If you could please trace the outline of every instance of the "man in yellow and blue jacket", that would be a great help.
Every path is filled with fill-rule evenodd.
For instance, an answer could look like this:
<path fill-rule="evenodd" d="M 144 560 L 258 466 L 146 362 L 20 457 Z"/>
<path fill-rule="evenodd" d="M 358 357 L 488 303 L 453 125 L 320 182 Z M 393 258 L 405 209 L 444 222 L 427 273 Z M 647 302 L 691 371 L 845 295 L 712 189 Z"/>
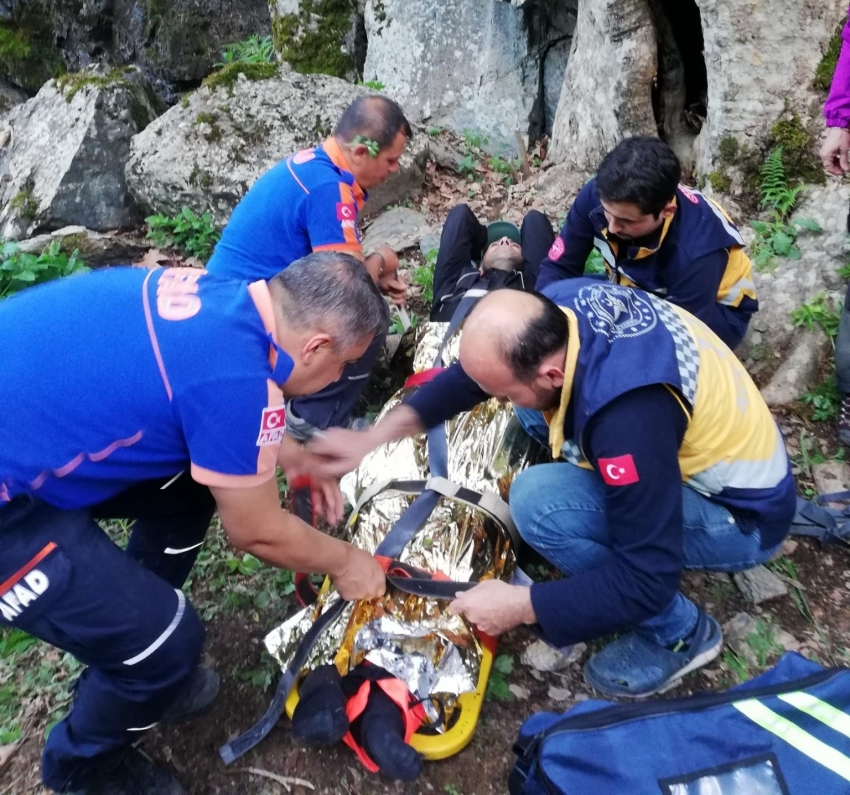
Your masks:
<path fill-rule="evenodd" d="M 602 255 L 609 280 L 616 285 L 637 286 L 691 312 L 708 326 L 733 350 L 744 337 L 750 318 L 758 309 L 751 262 L 743 250 L 743 240 L 723 208 L 697 191 L 680 185 L 680 163 L 671 148 L 658 138 L 638 136 L 624 140 L 603 159 L 596 175 L 579 193 L 561 230 L 540 266 L 537 290 L 561 279 L 582 276 L 587 258 L 594 248 Z"/>
<path fill-rule="evenodd" d="M 795 487 L 781 434 L 757 388 L 730 349 L 699 318 L 642 290 L 579 277 L 549 285 L 540 295 L 504 290 L 485 295 L 469 315 L 462 333 L 459 362 L 424 386 L 367 432 L 335 431 L 314 444 L 328 459 L 328 472 L 346 470 L 373 446 L 434 426 L 491 395 L 512 402 L 525 429 L 550 449 L 555 462 L 533 466 L 515 478 L 509 496 L 512 515 L 523 539 L 569 577 L 525 587 L 489 580 L 458 596 L 451 608 L 493 635 L 523 623 L 539 625 L 545 638 L 560 647 L 614 632 L 629 631 L 591 657 L 584 672 L 589 682 L 603 694 L 642 698 L 665 689 L 721 652 L 722 636 L 718 623 L 677 590 L 684 567 L 733 572 L 763 563 L 775 553 L 789 529 L 795 508 Z"/>

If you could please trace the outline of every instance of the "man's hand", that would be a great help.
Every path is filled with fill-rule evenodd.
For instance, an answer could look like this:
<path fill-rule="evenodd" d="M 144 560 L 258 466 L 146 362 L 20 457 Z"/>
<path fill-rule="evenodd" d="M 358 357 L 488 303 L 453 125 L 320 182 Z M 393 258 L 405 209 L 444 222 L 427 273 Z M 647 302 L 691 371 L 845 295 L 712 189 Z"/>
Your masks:
<path fill-rule="evenodd" d="M 319 436 L 314 436 L 308 445 L 310 452 L 314 454 L 318 460 L 312 471 L 326 477 L 340 476 L 355 469 L 367 454 L 381 445 L 419 433 L 425 430 L 417 412 L 409 406 L 401 404 L 384 416 L 379 423 L 364 431 L 354 431 L 336 428 L 330 428 Z"/>
<path fill-rule="evenodd" d="M 384 595 L 386 588 L 385 574 L 373 556 L 361 549 L 351 546 L 347 562 L 341 571 L 331 575 L 336 589 L 344 599 L 350 600 L 359 599 L 370 599 Z"/>
<path fill-rule="evenodd" d="M 310 451 L 314 456 L 313 470 L 325 477 L 338 477 L 357 468 L 364 457 L 377 445 L 373 440 L 369 431 L 357 431 L 339 428 L 329 428 L 319 436 L 314 437 L 309 443 Z"/>
<path fill-rule="evenodd" d="M 324 516 L 329 525 L 337 525 L 344 517 L 344 500 L 337 481 L 333 478 L 327 478 L 314 475 L 311 478 L 311 497 L 316 514 Z"/>
<path fill-rule="evenodd" d="M 827 173 L 837 176 L 842 176 L 850 171 L 850 159 L 848 159 L 848 151 L 850 151 L 850 130 L 836 127 L 828 128 L 826 138 L 820 152 L 823 164 Z"/>
<path fill-rule="evenodd" d="M 407 285 L 398 273 L 399 263 L 397 254 L 390 248 L 383 245 L 367 258 L 367 267 L 373 273 L 373 259 L 378 263 L 374 278 L 381 292 L 389 297 L 393 303 L 399 306 L 404 306 L 406 302 Z"/>
<path fill-rule="evenodd" d="M 297 483 L 299 479 L 308 474 L 311 478 L 311 496 L 313 508 L 317 515 L 324 516 L 330 525 L 336 525 L 343 517 L 343 498 L 336 480 L 316 473 L 316 467 L 319 462 L 316 457 L 289 435 L 285 434 L 277 455 L 277 464 L 283 469 L 290 484 Z"/>
<path fill-rule="evenodd" d="M 534 624 L 536 620 L 531 600 L 530 587 L 510 585 L 499 580 L 486 580 L 468 591 L 459 594 L 449 607 L 450 613 L 462 615 L 488 635 L 498 635 L 521 624 Z"/>

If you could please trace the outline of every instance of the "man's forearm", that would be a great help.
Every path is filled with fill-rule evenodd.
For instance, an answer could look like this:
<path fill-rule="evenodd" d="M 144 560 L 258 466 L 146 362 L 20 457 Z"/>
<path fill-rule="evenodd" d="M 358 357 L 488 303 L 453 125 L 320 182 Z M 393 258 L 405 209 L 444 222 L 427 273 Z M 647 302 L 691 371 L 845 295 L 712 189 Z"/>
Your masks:
<path fill-rule="evenodd" d="M 277 516 L 269 518 L 268 532 L 248 538 L 242 538 L 238 534 L 227 532 L 234 545 L 273 566 L 287 570 L 313 572 L 337 576 L 343 569 L 348 560 L 348 545 L 313 528 L 292 514 L 279 510 Z"/>
<path fill-rule="evenodd" d="M 373 449 L 381 445 L 394 441 L 419 434 L 426 430 L 417 411 L 405 404 L 401 404 L 393 409 L 379 422 L 367 432 L 370 436 L 370 444 L 373 444 Z"/>

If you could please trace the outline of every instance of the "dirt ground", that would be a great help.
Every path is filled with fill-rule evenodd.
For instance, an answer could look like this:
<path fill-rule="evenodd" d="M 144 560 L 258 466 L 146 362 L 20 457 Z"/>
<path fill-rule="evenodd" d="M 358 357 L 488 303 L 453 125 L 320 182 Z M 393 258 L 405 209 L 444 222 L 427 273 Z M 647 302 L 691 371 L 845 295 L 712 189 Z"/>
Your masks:
<path fill-rule="evenodd" d="M 594 646 L 579 661 L 560 673 L 537 673 L 520 663 L 520 654 L 533 638 L 520 629 L 501 637 L 498 653 L 512 657 L 513 671 L 504 677 L 517 693 L 508 700 L 486 699 L 472 744 L 455 757 L 439 762 L 426 762 L 421 780 L 408 784 L 393 783 L 365 771 L 345 746 L 319 750 L 304 748 L 292 739 L 286 717 L 259 746 L 228 769 L 222 764 L 217 748 L 253 724 L 268 707 L 278 676 L 262 645 L 263 635 L 296 608 L 291 595 L 260 608 L 251 604 L 210 612 L 205 662 L 222 676 L 222 690 L 210 710 L 182 726 L 155 728 L 143 738 L 139 747 L 152 758 L 173 770 L 193 795 L 275 795 L 288 791 L 284 785 L 245 770 L 249 767 L 280 776 L 302 778 L 315 789 L 295 784 L 290 790 L 297 795 L 310 792 L 367 795 L 374 793 L 445 793 L 449 795 L 477 795 L 505 792 L 513 756 L 511 747 L 522 721 L 540 710 L 563 711 L 576 701 L 594 697 L 581 675 L 581 666 Z M 788 634 L 802 653 L 827 665 L 848 664 L 850 652 L 850 550 L 836 547 L 822 550 L 815 544 L 803 539 L 787 546 L 782 571 L 800 587 L 760 608 L 746 604 L 729 576 L 690 572 L 684 576 L 683 589 L 723 624 L 742 610 Z M 430 165 L 426 195 L 414 205 L 437 223 L 456 201 L 470 201 L 478 213 L 492 219 L 512 208 L 533 206 L 533 196 L 509 189 L 504 178 L 481 169 L 482 183 L 448 174 Z M 44 729 L 51 719 L 49 706 L 31 718 L 23 740 L 5 767 L 0 763 L 0 793 L 42 795 L 38 772 Z M 774 662 L 783 649 L 771 638 L 758 652 L 756 663 L 743 661 L 728 652 L 663 697 L 727 687 Z M 815 440 L 818 453 L 826 458 L 837 454 L 830 424 L 809 424 L 800 407 L 792 407 L 778 416 L 792 448 L 799 452 L 801 431 Z M 196 576 L 193 593 L 201 603 L 211 603 L 224 595 L 211 593 L 201 577 Z M 801 490 L 812 486 L 809 460 L 798 465 Z M 422 263 L 418 252 L 409 258 L 412 265 Z"/>

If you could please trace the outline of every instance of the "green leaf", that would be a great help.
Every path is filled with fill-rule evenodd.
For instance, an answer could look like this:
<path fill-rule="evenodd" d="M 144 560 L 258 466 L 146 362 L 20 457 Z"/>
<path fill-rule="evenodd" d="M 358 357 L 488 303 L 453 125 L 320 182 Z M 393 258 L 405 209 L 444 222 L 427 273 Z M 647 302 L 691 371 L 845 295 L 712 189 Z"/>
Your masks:
<path fill-rule="evenodd" d="M 788 259 L 793 260 L 800 260 L 802 256 L 800 249 L 796 246 L 792 246 L 786 255 Z"/>
<path fill-rule="evenodd" d="M 782 256 L 787 256 L 793 246 L 794 240 L 792 237 L 781 231 L 775 231 L 771 237 L 771 242 L 776 253 Z"/>
<path fill-rule="evenodd" d="M 822 228 L 818 222 L 813 219 L 807 218 L 797 218 L 794 222 L 801 228 L 814 232 L 818 232 L 822 231 Z"/>
<path fill-rule="evenodd" d="M 513 670 L 513 658 L 509 655 L 498 655 L 495 660 L 493 666 L 495 670 L 502 674 L 510 674 Z"/>

